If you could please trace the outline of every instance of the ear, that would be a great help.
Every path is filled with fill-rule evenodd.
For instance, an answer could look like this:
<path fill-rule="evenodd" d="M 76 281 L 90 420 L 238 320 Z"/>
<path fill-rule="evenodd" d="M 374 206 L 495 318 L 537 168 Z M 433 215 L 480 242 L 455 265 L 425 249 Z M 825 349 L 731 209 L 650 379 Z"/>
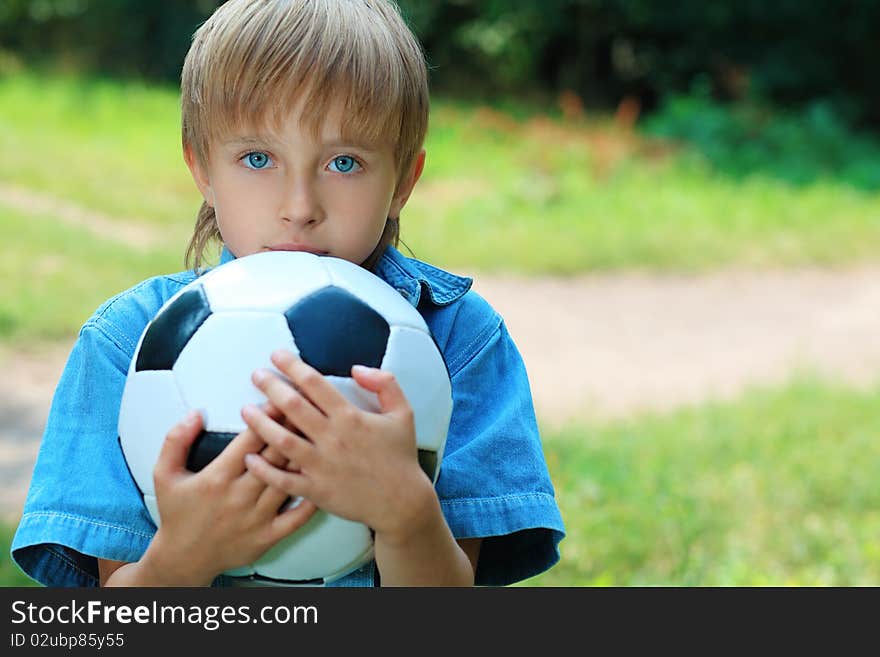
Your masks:
<path fill-rule="evenodd" d="M 394 195 L 389 211 L 389 217 L 398 218 L 402 210 L 423 172 L 426 154 L 426 152 L 423 148 L 418 155 L 407 177 L 402 181 Z"/>
<path fill-rule="evenodd" d="M 198 160 L 189 144 L 185 144 L 183 148 L 185 161 L 190 171 L 195 183 L 207 204 L 212 207 L 214 206 L 214 197 L 208 174 Z"/>

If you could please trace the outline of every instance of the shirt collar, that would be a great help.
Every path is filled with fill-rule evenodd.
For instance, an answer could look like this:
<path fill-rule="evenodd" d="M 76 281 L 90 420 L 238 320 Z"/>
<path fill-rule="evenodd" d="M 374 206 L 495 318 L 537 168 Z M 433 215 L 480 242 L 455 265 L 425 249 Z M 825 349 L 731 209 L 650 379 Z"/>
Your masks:
<path fill-rule="evenodd" d="M 472 279 L 455 275 L 417 260 L 405 257 L 397 248 L 389 245 L 374 269 L 374 273 L 391 285 L 413 306 L 418 306 L 424 290 L 428 293 L 427 299 L 436 306 L 443 306 L 452 303 L 463 296 L 472 286 Z M 221 265 L 235 259 L 235 257 L 224 244 L 219 261 Z"/>
<path fill-rule="evenodd" d="M 408 258 L 390 244 L 374 269 L 375 273 L 395 288 L 414 306 L 418 305 L 423 291 L 427 292 L 427 299 L 436 306 L 443 306 L 452 303 L 462 297 L 472 287 L 473 279 L 455 275 L 415 259 Z"/>
<path fill-rule="evenodd" d="M 229 250 L 225 244 L 224 244 L 221 252 L 219 264 L 220 265 L 224 264 L 233 260 L 236 258 Z"/>

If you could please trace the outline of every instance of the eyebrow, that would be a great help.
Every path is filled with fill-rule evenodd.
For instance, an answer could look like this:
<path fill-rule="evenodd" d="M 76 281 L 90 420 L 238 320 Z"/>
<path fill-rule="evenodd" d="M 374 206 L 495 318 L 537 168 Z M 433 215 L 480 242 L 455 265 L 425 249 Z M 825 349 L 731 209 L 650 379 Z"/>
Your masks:
<path fill-rule="evenodd" d="M 241 146 L 264 145 L 269 143 L 269 139 L 250 136 L 245 136 L 243 137 L 237 137 L 228 139 L 223 141 L 223 146 Z"/>
<path fill-rule="evenodd" d="M 322 143 L 323 145 L 330 148 L 341 148 L 350 147 L 369 152 L 375 152 L 381 149 L 379 144 L 367 142 L 368 141 L 360 141 L 353 139 L 344 139 L 340 137 L 333 137 Z"/>
<path fill-rule="evenodd" d="M 379 151 L 382 147 L 378 144 L 363 141 L 353 140 L 348 140 L 335 136 L 322 143 L 322 146 L 329 148 L 354 148 L 372 153 Z M 249 136 L 233 137 L 222 142 L 224 146 L 246 147 L 255 146 L 269 146 L 273 140 L 267 137 Z"/>

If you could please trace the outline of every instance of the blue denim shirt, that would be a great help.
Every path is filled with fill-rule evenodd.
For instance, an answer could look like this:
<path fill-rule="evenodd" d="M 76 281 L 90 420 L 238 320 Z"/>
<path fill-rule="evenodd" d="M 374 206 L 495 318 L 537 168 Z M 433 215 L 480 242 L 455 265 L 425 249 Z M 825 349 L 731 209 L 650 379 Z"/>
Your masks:
<path fill-rule="evenodd" d="M 421 312 L 444 355 L 452 380 L 453 412 L 436 490 L 447 522 L 455 538 L 483 537 L 475 583 L 482 585 L 505 585 L 536 575 L 557 563 L 564 528 L 544 459 L 525 367 L 501 317 L 471 289 L 471 281 L 402 255 L 391 246 L 373 270 Z M 25 505 L 12 545 L 12 557 L 29 576 L 48 586 L 97 586 L 97 558 L 131 562 L 139 560 L 156 531 L 127 468 L 117 440 L 118 411 L 128 368 L 141 332 L 166 300 L 197 276 L 191 271 L 151 278 L 106 301 L 83 326 L 56 389 Z M 334 582 L 344 586 L 372 586 L 375 579 L 375 561 Z M 219 266 L 234 258 L 225 248 Z M 221 575 L 215 585 L 232 583 Z"/>

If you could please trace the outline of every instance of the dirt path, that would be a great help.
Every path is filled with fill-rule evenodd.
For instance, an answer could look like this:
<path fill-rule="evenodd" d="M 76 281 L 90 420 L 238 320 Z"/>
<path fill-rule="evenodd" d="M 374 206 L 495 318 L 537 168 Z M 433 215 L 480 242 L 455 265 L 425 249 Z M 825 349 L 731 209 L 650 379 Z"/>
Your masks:
<path fill-rule="evenodd" d="M 880 367 L 880 266 L 854 269 L 762 272 L 728 271 L 701 277 L 632 275 L 583 277 L 575 279 L 529 279 L 476 276 L 475 288 L 502 313 L 527 365 L 537 409 L 544 426 L 552 427 L 577 418 L 614 418 L 642 410 L 663 410 L 712 398 L 730 398 L 751 384 L 781 382 L 797 369 L 810 370 L 858 385 L 877 381 Z M 65 362 L 70 343 L 37 346 L 19 354 L 0 346 L 0 366 L 5 375 L 0 381 L 0 515 L 14 520 L 21 508 L 54 387 Z"/>
<path fill-rule="evenodd" d="M 782 382 L 797 370 L 811 371 L 857 385 L 869 384 L 880 378 L 880 266 L 842 270 L 726 271 L 700 277 L 643 275 L 587 276 L 572 280 L 528 280 L 486 278 L 474 284 L 502 313 L 526 361 L 539 414 L 546 426 L 555 426 L 579 417 L 613 418 L 644 410 L 663 410 L 716 398 L 732 398 L 750 385 Z"/>
<path fill-rule="evenodd" d="M 88 209 L 47 194 L 34 192 L 20 187 L 0 182 L 0 203 L 17 211 L 37 217 L 50 217 L 67 225 L 85 229 L 101 240 L 112 239 L 136 250 L 146 250 L 166 242 L 168 238 L 167 231 L 154 228 L 150 223 L 136 218 L 110 217 L 92 209 Z"/>

